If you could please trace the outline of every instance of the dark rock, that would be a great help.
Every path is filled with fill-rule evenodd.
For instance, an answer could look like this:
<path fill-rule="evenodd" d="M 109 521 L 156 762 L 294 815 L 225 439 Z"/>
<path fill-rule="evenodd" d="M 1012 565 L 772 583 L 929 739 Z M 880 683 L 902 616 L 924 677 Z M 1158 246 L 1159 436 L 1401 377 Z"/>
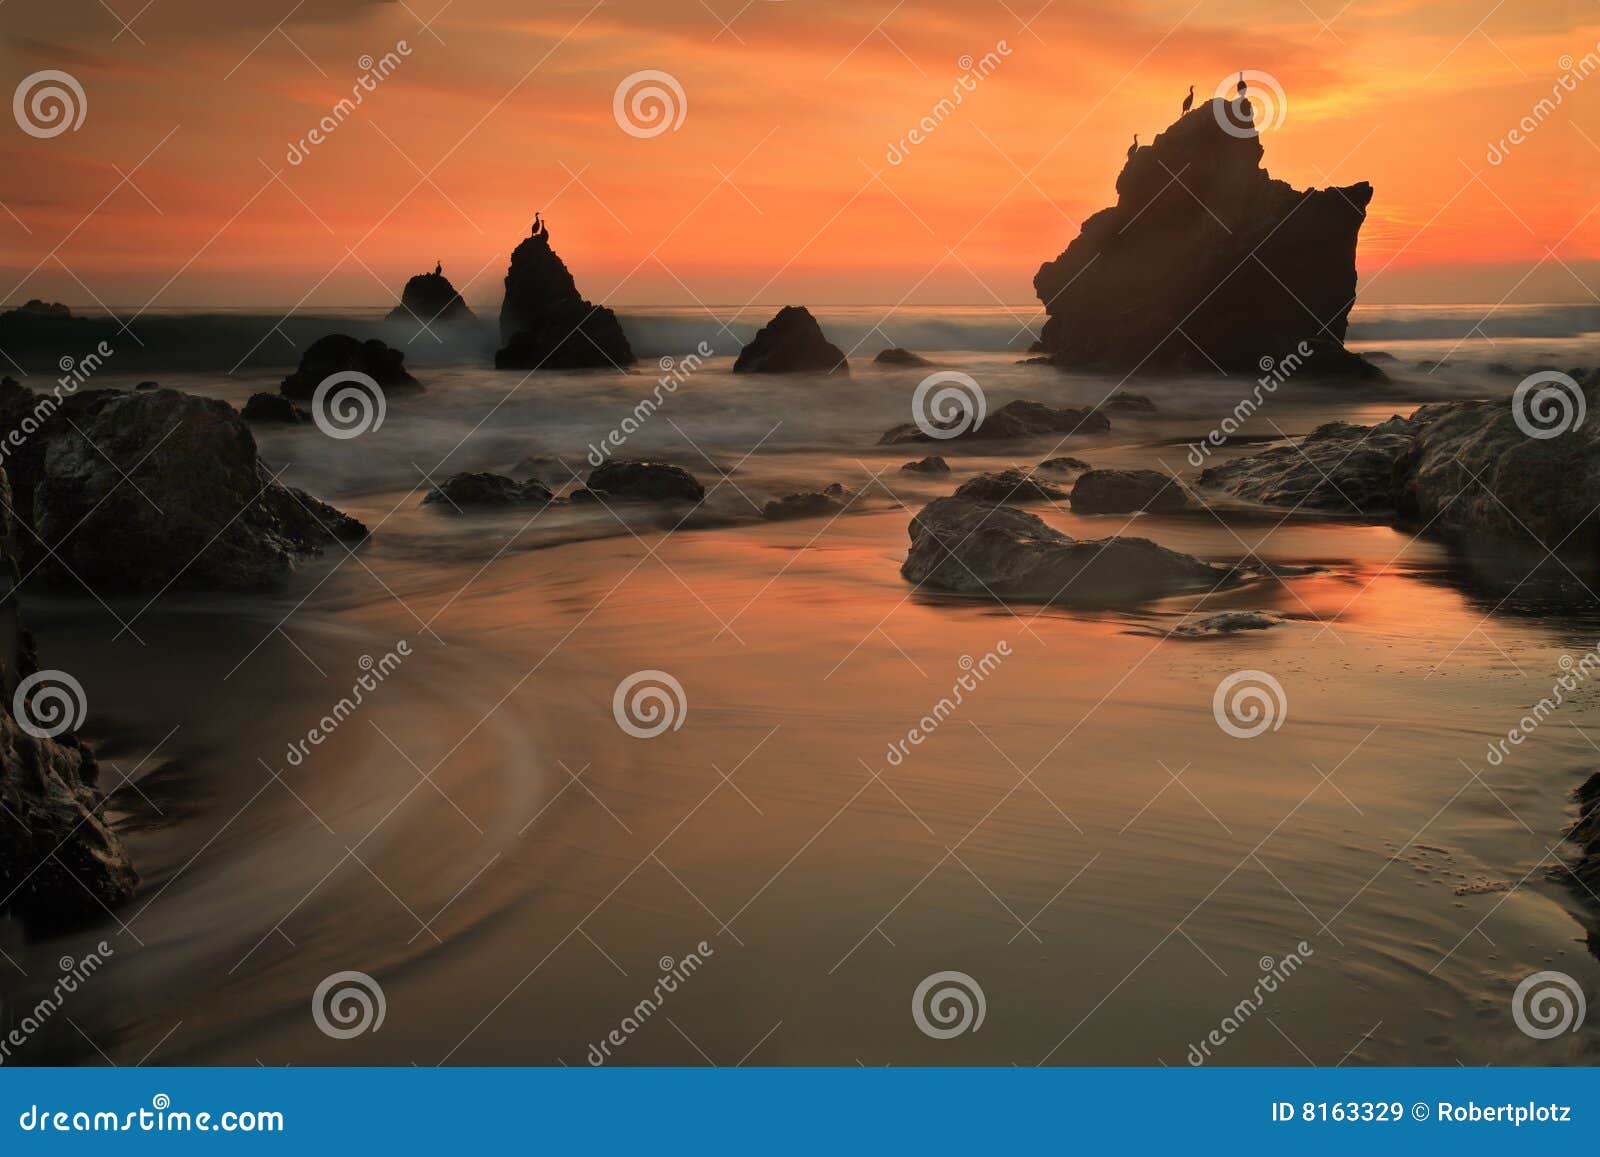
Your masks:
<path fill-rule="evenodd" d="M 309 421 L 309 416 L 289 398 L 279 394 L 257 393 L 249 397 L 240 414 L 245 422 L 267 424 L 295 424 Z"/>
<path fill-rule="evenodd" d="M 1110 429 L 1110 420 L 1096 410 L 1070 408 L 1056 409 L 1037 402 L 1016 399 L 988 415 L 982 423 L 948 439 L 935 437 L 914 423 L 903 424 L 885 432 L 880 438 L 879 445 L 941 441 L 956 438 L 970 440 L 1003 440 L 1080 433 L 1099 433 Z M 959 420 L 948 428 L 953 429 L 960 424 Z"/>
<path fill-rule="evenodd" d="M 571 497 L 576 501 L 605 501 L 700 502 L 705 494 L 703 486 L 691 475 L 680 467 L 658 462 L 639 460 L 613 460 L 593 469 L 587 478 L 587 491 L 576 491 Z"/>
<path fill-rule="evenodd" d="M 1349 312 L 1356 295 L 1356 241 L 1374 190 L 1368 183 L 1304 192 L 1267 176 L 1259 138 L 1225 132 L 1221 121 L 1238 115 L 1236 107 L 1219 99 L 1202 103 L 1130 157 L 1117 180 L 1118 204 L 1090 216 L 1062 256 L 1041 266 L 1035 278 L 1036 290 L 1049 316 L 1040 337 L 1058 366 L 1120 372 L 1226 372 L 1257 376 L 1262 357 L 1277 360 L 1306 341 L 1313 351 L 1303 372 L 1382 379 L 1382 372 L 1343 346 Z"/>
<path fill-rule="evenodd" d="M 1270 629 L 1284 622 L 1281 616 L 1257 611 L 1229 611 L 1210 615 L 1178 626 L 1168 633 L 1168 637 L 1186 640 L 1197 640 L 1223 638 L 1244 632 Z"/>
<path fill-rule="evenodd" d="M 931 366 L 933 363 L 917 354 L 902 348 L 894 347 L 881 350 L 874 359 L 874 364 L 920 367 Z"/>
<path fill-rule="evenodd" d="M 1398 359 L 1394 354 L 1382 350 L 1378 351 L 1368 351 L 1361 355 L 1371 362 L 1383 362 L 1398 363 Z"/>
<path fill-rule="evenodd" d="M 32 529 L 17 536 L 24 562 L 46 583 L 79 590 L 82 583 L 98 593 L 175 588 L 226 589 L 271 585 L 285 580 L 297 564 L 336 542 L 358 541 L 366 532 L 363 525 L 300 491 L 277 484 L 259 460 L 255 440 L 237 412 L 224 401 L 165 391 L 94 390 L 67 396 L 53 410 L 42 405 L 48 398 L 6 381 L 0 388 L 0 430 L 22 437 L 7 459 L 17 515 Z"/>
<path fill-rule="evenodd" d="M 1098 469 L 1085 472 L 1078 477 L 1071 494 L 1073 511 L 1083 514 L 1119 514 L 1139 512 L 1164 513 L 1186 510 L 1190 504 L 1182 484 L 1167 473 L 1151 470 Z"/>
<path fill-rule="evenodd" d="M 1201 487 L 1219 489 L 1240 498 L 1269 505 L 1353 514 L 1388 515 L 1396 511 L 1399 460 L 1411 447 L 1419 429 L 1414 421 L 1396 416 L 1372 428 L 1338 421 L 1320 426 L 1298 444 L 1278 446 L 1204 470 L 1198 480 Z"/>
<path fill-rule="evenodd" d="M 148 390 L 160 388 L 158 382 L 149 380 L 138 382 L 134 388 L 137 390 Z"/>
<path fill-rule="evenodd" d="M 1018 360 L 1014 364 L 1020 365 L 1049 365 L 1053 364 L 1053 359 L 1048 356 L 1036 356 Z"/>
<path fill-rule="evenodd" d="M 763 518 L 770 520 L 787 520 L 823 516 L 837 513 L 845 509 L 850 494 L 840 483 L 833 483 L 820 492 L 804 492 L 791 494 L 766 502 L 762 511 Z"/>
<path fill-rule="evenodd" d="M 560 369 L 619 368 L 634 364 L 637 360 L 613 311 L 583 299 L 567 266 L 551 247 L 548 229 L 536 219 L 534 232 L 514 249 L 505 280 L 505 295 L 499 318 L 502 347 L 496 354 L 497 369 Z"/>
<path fill-rule="evenodd" d="M 448 279 L 442 275 L 442 269 L 434 272 L 416 275 L 408 280 L 401 297 L 401 304 L 387 315 L 387 321 L 415 323 L 430 326 L 437 322 L 471 321 L 475 316 Z"/>
<path fill-rule="evenodd" d="M 805 307 L 785 306 L 740 352 L 733 367 L 734 373 L 787 373 L 806 372 L 849 374 L 849 366 L 845 354 L 826 339 L 819 324 Z"/>
<path fill-rule="evenodd" d="M 1062 473 L 1080 472 L 1089 470 L 1093 468 L 1090 463 L 1078 458 L 1069 456 L 1049 458 L 1039 463 L 1037 469 L 1049 470 Z"/>
<path fill-rule="evenodd" d="M 929 456 L 916 461 L 904 463 L 899 469 L 904 472 L 938 474 L 949 473 L 951 469 L 945 459 L 939 456 Z"/>
<path fill-rule="evenodd" d="M 913 518 L 910 525 L 911 549 L 900 571 L 905 579 L 928 589 L 973 596 L 1046 603 L 1105 605 L 1135 602 L 1193 590 L 1209 590 L 1244 578 L 1242 571 L 1223 569 L 1141 538 L 1117 537 L 1092 541 L 1075 540 L 1054 529 L 1032 514 L 1009 507 L 951 497 L 935 500 Z"/>
<path fill-rule="evenodd" d="M 356 372 L 367 375 L 385 389 L 420 389 L 419 385 L 404 368 L 404 352 L 390 348 L 380 340 L 370 339 L 364 342 L 344 334 L 331 334 L 317 340 L 303 353 L 298 370 L 283 380 L 280 391 L 285 397 L 298 400 L 310 400 L 320 384 L 335 373 Z"/>
<path fill-rule="evenodd" d="M 554 499 L 551 490 L 541 482 L 534 480 L 520 483 L 502 475 L 484 472 L 463 472 L 451 476 L 429 490 L 423 500 L 423 504 L 441 504 L 454 509 L 515 506 L 530 503 L 549 503 Z"/>
<path fill-rule="evenodd" d="M 98 770 L 93 756 L 70 729 L 48 739 L 24 729 L 14 713 L 19 682 L 37 671 L 31 637 L 21 623 L 15 593 L 19 577 L 18 536 L 13 518 L 13 497 L 5 471 L 0 469 L 0 692 L 0 898 L 0 913 L 17 916 L 30 930 L 44 933 L 98 919 L 134 894 L 139 880 L 124 847 L 103 817 L 103 799 L 95 788 Z M 49 732 L 69 717 L 55 714 L 36 698 L 28 698 L 27 717 L 33 732 Z M 38 684 L 40 691 L 64 686 L 60 680 L 46 677 Z M 20 387 L 8 380 L 6 390 Z"/>
<path fill-rule="evenodd" d="M 1039 354 L 1048 353 L 1047 348 L 1042 341 L 1035 339 L 1027 348 L 1025 352 L 1032 354 Z"/>
<path fill-rule="evenodd" d="M 1067 498 L 1066 492 L 1052 485 L 1038 480 L 1020 469 L 1009 469 L 1002 472 L 980 474 L 962 484 L 955 492 L 954 497 L 990 503 L 1044 501 Z"/>
<path fill-rule="evenodd" d="M 1119 391 L 1103 403 L 1101 407 L 1110 410 L 1132 413 L 1157 413 L 1157 407 L 1152 399 L 1144 395 Z"/>

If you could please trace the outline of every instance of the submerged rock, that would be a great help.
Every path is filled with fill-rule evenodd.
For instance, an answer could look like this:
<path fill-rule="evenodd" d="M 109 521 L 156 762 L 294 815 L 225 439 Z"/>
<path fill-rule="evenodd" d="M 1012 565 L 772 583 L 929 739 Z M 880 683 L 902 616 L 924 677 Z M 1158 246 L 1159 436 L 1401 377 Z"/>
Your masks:
<path fill-rule="evenodd" d="M 899 347 L 881 349 L 874 359 L 874 364 L 919 367 L 930 367 L 933 363 L 919 355 Z"/>
<path fill-rule="evenodd" d="M 1039 463 L 1036 469 L 1048 470 L 1063 473 L 1080 472 L 1093 469 L 1090 463 L 1078 458 L 1069 456 L 1062 456 L 1048 459 Z"/>
<path fill-rule="evenodd" d="M 442 505 L 456 509 L 511 506 L 532 503 L 549 503 L 554 499 L 551 490 L 541 482 L 533 480 L 520 483 L 506 476 L 485 472 L 463 472 L 451 476 L 429 490 L 422 500 L 425 505 Z"/>
<path fill-rule="evenodd" d="M 1102 414 L 1091 409 L 1053 408 L 1035 401 L 1017 400 L 1006 404 L 985 418 L 981 425 L 969 428 L 959 434 L 936 436 L 915 423 L 907 423 L 891 428 L 880 437 L 878 445 L 888 445 L 961 439 L 968 440 L 1005 440 L 1054 435 L 1063 436 L 1078 433 L 1100 433 L 1110 429 L 1110 421 Z M 944 429 L 954 430 L 961 424 L 959 419 Z M 938 424 L 929 428 L 942 432 Z"/>
<path fill-rule="evenodd" d="M 1349 514 L 1388 515 L 1397 510 L 1399 460 L 1410 450 L 1421 426 L 1415 421 L 1395 416 L 1376 426 L 1360 426 L 1345 422 L 1332 422 L 1316 428 L 1299 443 L 1275 447 L 1203 470 L 1199 486 L 1221 490 L 1237 497 L 1269 505 Z"/>
<path fill-rule="evenodd" d="M 937 474 L 950 473 L 950 467 L 943 457 L 937 456 L 929 456 L 916 461 L 904 463 L 899 469 L 903 472 Z"/>
<path fill-rule="evenodd" d="M 45 397 L 8 381 L 0 385 L 0 430 L 21 432 L 22 440 L 8 458 L 16 513 L 30 529 L 17 537 L 22 557 L 43 582 L 76 590 L 84 584 L 99 594 L 137 590 L 250 588 L 283 582 L 298 564 L 338 542 L 355 542 L 367 534 L 362 524 L 299 490 L 277 484 L 259 459 L 254 438 L 238 413 L 224 401 L 163 390 L 135 392 L 95 390 L 67 396 L 52 410 L 43 405 Z"/>
<path fill-rule="evenodd" d="M 1119 537 L 1090 541 L 1075 540 L 1048 526 L 1035 515 L 1010 507 L 951 497 L 934 500 L 911 520 L 911 547 L 900 574 L 921 587 L 958 594 L 1032 602 L 1102 605 L 1136 602 L 1192 590 L 1208 590 L 1242 579 L 1242 574 L 1163 547 L 1145 538 Z"/>
<path fill-rule="evenodd" d="M 316 340 L 303 354 L 297 371 L 283 380 L 280 391 L 285 397 L 297 400 L 310 400 L 319 385 L 330 376 L 344 372 L 358 372 L 371 378 L 382 388 L 421 389 L 420 385 L 404 368 L 404 353 L 376 339 L 362 341 L 343 334 L 332 334 Z"/>
<path fill-rule="evenodd" d="M 388 314 L 386 320 L 431 326 L 437 322 L 473 321 L 475 316 L 450 281 L 442 273 L 442 267 L 437 267 L 434 272 L 421 274 L 411 277 L 404 288 L 400 304 Z"/>
<path fill-rule="evenodd" d="M 992 503 L 1042 501 L 1067 498 L 1066 492 L 1019 469 L 1009 469 L 1001 472 L 980 474 L 962 484 L 955 492 L 954 497 Z"/>
<path fill-rule="evenodd" d="M 1033 284 L 1049 315 L 1040 338 L 1058 366 L 1121 372 L 1226 372 L 1257 376 L 1262 358 L 1280 359 L 1306 342 L 1312 352 L 1299 373 L 1383 378 L 1381 371 L 1344 347 L 1349 309 L 1356 296 L 1355 246 L 1373 191 L 1369 183 L 1319 190 L 1297 190 L 1262 169 L 1263 147 L 1248 124 L 1240 127 L 1238 105 L 1218 99 L 1202 103 L 1132 154 L 1116 181 L 1118 203 L 1089 217 L 1064 253 L 1040 267 Z"/>
<path fill-rule="evenodd" d="M 763 518 L 770 520 L 784 520 L 806 518 L 834 514 L 844 510 L 851 494 L 837 481 L 819 492 L 803 492 L 791 494 L 767 502 L 762 509 Z"/>
<path fill-rule="evenodd" d="M 281 394 L 256 393 L 249 398 L 241 411 L 241 417 L 246 422 L 264 424 L 296 424 L 309 421 L 309 415 L 290 399 Z"/>
<path fill-rule="evenodd" d="M 613 460 L 593 469 L 587 478 L 587 489 L 575 491 L 571 496 L 574 501 L 599 501 L 700 502 L 705 496 L 704 488 L 692 475 L 678 466 L 645 460 Z"/>
<path fill-rule="evenodd" d="M 1071 493 L 1072 506 L 1075 512 L 1086 514 L 1119 514 L 1140 512 L 1167 513 L 1185 510 L 1190 506 L 1188 495 L 1180 482 L 1168 474 L 1153 470 L 1100 469 L 1087 471 L 1078 477 Z"/>
<path fill-rule="evenodd" d="M 505 282 L 505 294 L 499 320 L 503 348 L 496 353 L 495 367 L 505 369 L 554 369 L 617 368 L 631 366 L 637 360 L 613 311 L 583 299 L 567 266 L 551 247 L 548 228 L 536 218 L 534 231 L 513 250 Z"/>
<path fill-rule="evenodd" d="M 1101 404 L 1104 409 L 1132 413 L 1156 413 L 1158 409 L 1154 401 L 1147 396 L 1139 394 L 1119 391 Z"/>
<path fill-rule="evenodd" d="M 38 670 L 31 637 L 21 623 L 16 602 L 20 560 L 13 516 L 13 497 L 5 470 L 0 468 L 0 577 L 5 592 L 0 597 L 0 898 L 0 914 L 16 915 L 29 929 L 48 932 L 100 917 L 133 895 L 139 881 L 124 846 L 103 818 L 95 759 L 71 729 L 44 738 L 63 717 L 31 695 L 17 706 L 19 684 Z M 52 691 L 64 685 L 46 675 L 36 683 L 38 694 Z M 20 723 L 15 711 L 26 713 Z"/>
<path fill-rule="evenodd" d="M 1198 640 L 1228 637 L 1243 632 L 1270 629 L 1285 622 L 1282 617 L 1271 613 L 1255 611 L 1228 611 L 1214 614 L 1181 624 L 1168 632 L 1168 637 L 1189 640 Z"/>
<path fill-rule="evenodd" d="M 839 348 L 828 341 L 816 320 L 805 307 L 785 306 L 755 336 L 740 352 L 733 367 L 734 373 L 785 373 L 808 372 L 849 375 L 847 357 Z"/>

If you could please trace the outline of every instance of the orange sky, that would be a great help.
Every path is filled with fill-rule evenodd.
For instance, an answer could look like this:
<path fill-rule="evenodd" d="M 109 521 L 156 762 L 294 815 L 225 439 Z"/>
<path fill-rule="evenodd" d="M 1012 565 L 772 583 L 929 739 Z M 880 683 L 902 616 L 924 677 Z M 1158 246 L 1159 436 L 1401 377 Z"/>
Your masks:
<path fill-rule="evenodd" d="M 1585 0 L 1290 0 L 1085 3 L 1074 0 L 513 0 L 157 0 L 135 19 L 141 0 L 7 0 L 0 12 L 0 60 L 7 92 L 37 69 L 64 69 L 80 81 L 89 105 L 81 130 L 35 140 L 7 120 L 0 141 L 0 301 L 31 297 L 130 306 L 383 304 L 438 257 L 471 304 L 497 306 L 507 255 L 540 207 L 586 295 L 613 304 L 1028 303 L 1035 268 L 1066 246 L 1084 215 L 1107 205 L 1132 132 L 1147 140 L 1173 120 L 1188 84 L 1203 97 L 1240 66 L 1272 73 L 1288 98 L 1282 126 L 1263 135 L 1269 171 L 1299 186 L 1371 180 L 1377 191 L 1361 240 L 1361 301 L 1593 301 L 1600 275 L 1600 66 L 1496 166 L 1485 153 L 1555 88 L 1567 57 L 1600 61 L 1600 2 Z M 681 128 L 642 140 L 619 129 L 611 104 L 619 81 L 644 68 L 670 72 L 686 94 Z M 284 156 L 358 81 L 363 56 L 381 57 L 405 40 L 411 55 L 299 166 Z M 885 156 L 962 76 L 962 56 L 982 57 L 1004 40 L 1011 53 L 897 166 Z"/>

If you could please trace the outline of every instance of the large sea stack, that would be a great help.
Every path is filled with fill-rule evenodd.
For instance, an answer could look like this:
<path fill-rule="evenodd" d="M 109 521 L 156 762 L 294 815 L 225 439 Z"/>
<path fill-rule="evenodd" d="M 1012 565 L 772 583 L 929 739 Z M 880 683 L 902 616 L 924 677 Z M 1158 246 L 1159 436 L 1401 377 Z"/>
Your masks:
<path fill-rule="evenodd" d="M 583 299 L 568 268 L 551 247 L 548 228 L 536 219 L 533 233 L 514 249 L 505 281 L 505 296 L 500 315 L 501 339 L 505 346 L 496 353 L 496 368 L 535 369 L 623 368 L 637 360 L 613 311 Z"/>
<path fill-rule="evenodd" d="M 1241 126 L 1238 104 L 1218 99 L 1203 103 L 1130 155 L 1117 181 L 1118 203 L 1089 217 L 1063 255 L 1042 265 L 1034 282 L 1048 316 L 1041 343 L 1057 367 L 1118 372 L 1223 372 L 1257 375 L 1269 357 L 1276 364 L 1295 352 L 1301 375 L 1383 377 L 1382 372 L 1344 347 L 1348 314 L 1356 294 L 1355 251 L 1373 189 L 1367 182 L 1318 190 L 1296 190 L 1262 168 L 1263 148 L 1247 121 Z M 1311 354 L 1296 352 L 1304 341 Z"/>

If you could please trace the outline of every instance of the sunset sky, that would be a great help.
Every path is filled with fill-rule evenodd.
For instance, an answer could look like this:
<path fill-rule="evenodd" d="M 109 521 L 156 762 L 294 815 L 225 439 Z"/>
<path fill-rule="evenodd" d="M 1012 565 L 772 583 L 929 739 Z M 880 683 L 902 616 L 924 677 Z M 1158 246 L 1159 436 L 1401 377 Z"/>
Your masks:
<path fill-rule="evenodd" d="M 1600 281 L 1600 69 L 1543 116 L 1532 110 L 1600 41 L 1600 4 L 1592 0 L 1171 0 L 1112 5 L 1065 0 L 454 0 L 7 0 L 0 9 L 0 63 L 7 92 L 38 69 L 70 72 L 88 97 L 82 129 L 37 140 L 8 120 L 0 137 L 0 299 L 155 307 L 389 304 L 406 278 L 440 260 L 472 305 L 496 307 L 507 257 L 539 208 L 586 296 L 613 304 L 1027 304 L 1034 270 L 1068 244 L 1084 216 L 1107 205 L 1133 132 L 1146 142 L 1175 118 L 1190 83 L 1203 98 L 1240 67 L 1271 73 L 1287 96 L 1283 124 L 1263 136 L 1268 170 L 1300 187 L 1370 180 L 1376 189 L 1359 254 L 1362 302 L 1593 301 Z M 648 68 L 672 74 L 686 95 L 681 127 L 647 139 L 621 131 L 612 98 L 623 77 Z M 285 155 L 359 80 L 363 57 L 380 58 L 404 41 L 410 53 L 327 139 L 294 166 Z M 886 153 L 999 41 L 1010 53 L 901 164 Z M 1485 155 L 1529 114 L 1538 125 L 1495 166 Z"/>

